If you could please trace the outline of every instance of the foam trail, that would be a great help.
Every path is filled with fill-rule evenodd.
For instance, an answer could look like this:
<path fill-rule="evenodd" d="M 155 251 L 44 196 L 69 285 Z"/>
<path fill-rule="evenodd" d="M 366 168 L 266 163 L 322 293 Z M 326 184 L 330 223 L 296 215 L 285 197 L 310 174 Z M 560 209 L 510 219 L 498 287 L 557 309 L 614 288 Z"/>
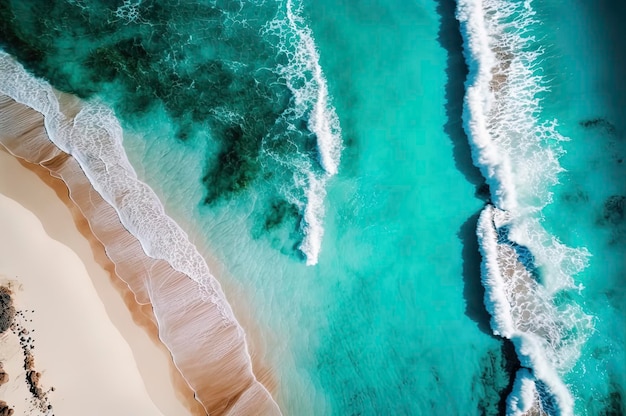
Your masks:
<path fill-rule="evenodd" d="M 336 112 L 330 101 L 327 84 L 319 61 L 320 59 L 311 30 L 301 16 L 300 6 L 294 7 L 292 0 L 287 0 L 285 5 L 286 9 L 284 16 L 279 15 L 267 26 L 267 31 L 277 35 L 279 40 L 278 50 L 288 56 L 288 64 L 278 66 L 278 72 L 294 96 L 293 104 L 283 117 L 291 121 L 306 118 L 309 130 L 315 134 L 317 142 L 318 161 L 324 172 L 318 174 L 315 167 L 304 161 L 298 161 L 296 180 L 304 189 L 305 204 L 295 198 L 291 198 L 293 203 L 303 208 L 304 214 L 302 229 L 304 236 L 300 249 L 306 257 L 307 266 L 317 264 L 324 232 L 323 226 L 325 189 L 328 179 L 338 173 L 342 147 L 341 130 Z"/>
<path fill-rule="evenodd" d="M 312 265 L 316 264 L 321 248 L 323 233 L 324 232 L 323 225 L 324 208 L 323 204 L 326 193 L 325 188 L 326 181 L 314 178 L 313 173 L 309 173 L 310 185 L 307 194 L 307 198 L 308 202 L 305 208 L 304 215 L 304 226 L 305 238 L 299 248 L 307 255 L 307 264 Z"/>
<path fill-rule="evenodd" d="M 538 394 L 535 387 L 534 377 L 532 375 L 528 370 L 524 368 L 517 373 L 513 388 L 513 393 L 510 397 L 507 403 L 507 413 L 512 416 L 521 416 L 531 411 L 536 403 Z"/>
<path fill-rule="evenodd" d="M 470 70 L 467 79 L 463 118 L 475 165 L 480 168 L 490 188 L 493 206 L 488 205 L 481 214 L 477 230 L 483 262 L 482 281 L 485 288 L 485 304 L 492 317 L 493 333 L 512 339 L 521 363 L 531 371 L 518 376 L 519 381 L 509 398 L 509 414 L 523 414 L 529 397 L 536 397 L 542 410 L 552 415 L 573 415 L 574 401 L 561 378 L 576 362 L 582 345 L 591 333 L 591 318 L 585 315 L 578 305 L 571 303 L 557 308 L 552 300 L 559 291 L 577 289 L 572 277 L 586 267 L 588 254 L 587 250 L 567 248 L 542 227 L 540 210 L 552 201 L 551 186 L 557 183 L 561 168 L 557 160 L 563 152 L 559 142 L 567 140 L 556 131 L 556 122 L 542 122 L 539 95 L 547 90 L 540 69 L 542 52 L 531 33 L 532 27 L 537 24 L 530 1 L 520 2 L 509 0 L 458 0 L 457 17 L 461 24 L 465 57 Z"/>
<path fill-rule="evenodd" d="M 298 36 L 298 42 L 296 55 L 290 69 L 297 72 L 310 71 L 313 79 L 303 88 L 296 88 L 291 80 L 296 78 L 295 74 L 289 74 L 288 84 L 296 97 L 296 106 L 312 107 L 312 113 L 309 119 L 309 128 L 317 137 L 319 160 L 322 167 L 330 176 L 335 175 L 338 171 L 341 153 L 341 132 L 338 118 L 334 109 L 329 102 L 327 83 L 325 79 L 319 62 L 320 58 L 310 29 L 298 13 L 298 8 L 294 12 L 292 0 L 287 0 L 287 18 L 289 26 Z"/>

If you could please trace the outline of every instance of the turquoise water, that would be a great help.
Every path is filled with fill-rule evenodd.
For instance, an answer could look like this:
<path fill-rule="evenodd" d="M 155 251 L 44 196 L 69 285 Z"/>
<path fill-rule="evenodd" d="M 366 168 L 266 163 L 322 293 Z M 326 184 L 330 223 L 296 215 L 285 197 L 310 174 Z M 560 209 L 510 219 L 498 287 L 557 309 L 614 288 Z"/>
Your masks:
<path fill-rule="evenodd" d="M 180 223 L 200 250 L 210 255 L 235 314 L 260 330 L 262 350 L 278 381 L 277 401 L 286 415 L 381 415 L 503 415 L 519 363 L 512 343 L 492 335 L 480 280 L 480 258 L 476 230 L 479 212 L 491 195 L 472 159 L 462 123 L 464 84 L 467 74 L 454 1 L 370 2 L 339 1 L 293 2 L 206 2 L 128 1 L 88 3 L 74 0 L 59 3 L 10 1 L 0 3 L 1 45 L 34 72 L 59 88 L 91 100 L 101 100 L 114 108 L 125 129 L 124 146 L 139 176 L 155 190 L 170 214 Z M 529 48 L 544 47 L 541 72 L 551 90 L 541 94 L 541 119 L 559 121 L 558 133 L 572 140 L 543 146 L 563 149 L 561 184 L 520 199 L 541 205 L 545 194 L 554 191 L 554 202 L 540 211 L 545 229 L 570 247 L 586 247 L 592 256 L 586 269 L 572 278 L 587 289 L 557 292 L 556 306 L 574 305 L 593 318 L 594 331 L 586 341 L 574 366 L 558 373 L 575 399 L 575 414 L 620 415 L 625 386 L 623 253 L 624 243 L 623 134 L 624 85 L 608 66 L 588 65 L 616 52 L 595 48 L 620 32 L 599 31 L 606 16 L 598 15 L 595 27 L 591 5 L 565 6 L 555 1 L 539 5 L 530 32 L 540 39 Z M 621 69 L 623 54 L 610 61 Z M 549 283 L 549 272 L 539 276 Z"/>
<path fill-rule="evenodd" d="M 552 29 L 547 33 L 550 59 L 547 71 L 554 80 L 551 92 L 545 100 L 545 109 L 560 121 L 562 133 L 572 139 L 564 146 L 567 153 L 562 159 L 562 165 L 568 170 L 562 176 L 561 185 L 556 188 L 555 202 L 546 212 L 546 223 L 568 244 L 586 246 L 592 254 L 589 267 L 579 279 L 585 287 L 579 298 L 587 312 L 595 316 L 594 326 L 596 330 L 583 349 L 582 357 L 567 379 L 579 400 L 576 414 L 623 414 L 626 383 L 626 354 L 623 349 L 626 344 L 626 301 L 623 276 L 626 247 L 624 237 L 624 195 L 626 194 L 623 159 L 626 154 L 624 107 L 626 100 L 626 87 L 622 79 L 625 54 L 623 19 L 626 15 L 625 5 L 604 0 L 594 5 L 581 3 L 579 8 L 570 9 L 556 2 L 550 2 L 540 9 L 541 19 L 559 30 Z M 556 19 L 557 14 L 567 13 L 568 19 Z"/>

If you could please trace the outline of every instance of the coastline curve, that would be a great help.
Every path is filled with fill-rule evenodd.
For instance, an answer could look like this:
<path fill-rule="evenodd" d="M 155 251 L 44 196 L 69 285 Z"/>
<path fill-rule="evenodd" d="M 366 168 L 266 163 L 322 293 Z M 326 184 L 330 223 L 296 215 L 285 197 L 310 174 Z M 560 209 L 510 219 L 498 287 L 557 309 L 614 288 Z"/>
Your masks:
<path fill-rule="evenodd" d="M 65 182 L 70 192 L 70 197 L 88 221 L 93 234 L 106 248 L 106 253 L 115 265 L 116 274 L 132 289 L 138 304 L 151 304 L 159 330 L 159 337 L 169 350 L 176 366 L 195 393 L 197 399 L 209 414 L 229 414 L 245 412 L 252 414 L 280 414 L 279 408 L 265 387 L 255 376 L 244 332 L 236 320 L 217 281 L 184 233 L 166 214 L 149 188 L 138 181 L 121 148 L 121 129 L 109 110 L 100 104 L 62 102 L 56 92 L 46 83 L 31 76 L 3 51 L 0 55 L 0 90 L 12 99 L 3 99 L 3 117 L 11 119 L 14 134 L 3 132 L 3 145 L 15 156 L 40 165 Z M 152 231 L 147 227 L 155 223 L 163 225 L 164 230 Z M 171 250 L 175 246 L 184 250 Z"/>

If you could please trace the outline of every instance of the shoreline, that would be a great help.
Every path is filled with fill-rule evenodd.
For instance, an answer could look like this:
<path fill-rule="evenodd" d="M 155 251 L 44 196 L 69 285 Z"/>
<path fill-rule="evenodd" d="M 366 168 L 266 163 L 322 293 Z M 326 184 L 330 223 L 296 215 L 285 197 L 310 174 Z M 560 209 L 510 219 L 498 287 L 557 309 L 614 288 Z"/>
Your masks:
<path fill-rule="evenodd" d="M 13 156 L 0 145 L 0 171 L 4 177 L 10 177 L 12 181 L 0 182 L 0 194 L 12 199 L 34 215 L 41 223 L 48 236 L 69 248 L 78 256 L 86 267 L 88 276 L 106 310 L 108 317 L 121 334 L 133 352 L 136 363 L 146 383 L 147 390 L 154 398 L 164 397 L 169 402 L 174 391 L 176 398 L 192 416 L 205 415 L 204 410 L 194 398 L 191 390 L 171 361 L 170 353 L 159 340 L 156 322 L 149 305 L 141 305 L 136 302 L 134 294 L 115 274 L 115 266 L 107 257 L 103 245 L 91 234 L 88 223 L 68 196 L 68 190 L 64 182 L 50 175 L 46 169 Z"/>
<path fill-rule="evenodd" d="M 38 175 L 2 149 L 0 155 L 0 202 L 3 237 L 0 243 L 8 250 L 16 248 L 17 254 L 5 256 L 0 265 L 1 282 L 12 286 L 15 307 L 22 312 L 21 326 L 32 336 L 34 367 L 40 374 L 44 391 L 54 386 L 56 390 L 48 393 L 50 403 L 57 412 L 67 411 L 73 415 L 78 409 L 96 415 L 105 410 L 93 410 L 94 402 L 79 400 L 82 396 L 115 402 L 115 391 L 121 404 L 124 399 L 114 383 L 131 392 L 126 403 L 153 414 L 200 415 L 192 393 L 170 363 L 167 352 L 137 322 L 137 312 L 130 312 L 118 291 L 110 282 L 113 276 L 97 261 L 93 246 L 83 235 L 55 189 L 42 182 Z M 16 414 L 27 414 L 24 402 L 24 388 L 17 384 L 25 373 L 21 367 L 23 355 L 17 348 L 17 336 L 9 330 L 1 336 L 0 346 L 9 378 L 3 397 L 10 407 L 15 407 Z M 44 283 L 33 267 L 44 268 L 58 279 Z M 40 242 L 46 250 L 54 251 L 58 258 L 36 249 Z M 106 345 L 106 356 L 99 346 Z M 11 233 L 11 225 L 18 227 Z M 64 380 L 73 376 L 78 380 Z"/>
<path fill-rule="evenodd" d="M 109 263 L 109 268 L 129 286 L 125 295 L 127 306 L 139 303 L 148 307 L 137 308 L 144 311 L 155 308 L 156 318 L 149 312 L 143 326 L 158 327 L 161 341 L 165 332 L 170 338 L 165 342 L 174 359 L 174 366 L 183 374 L 181 378 L 196 392 L 196 398 L 203 408 L 201 414 L 230 414 L 247 411 L 256 414 L 281 414 L 267 389 L 253 376 L 251 364 L 252 356 L 247 353 L 243 330 L 237 325 L 226 326 L 217 322 L 211 308 L 212 304 L 201 299 L 197 292 L 196 283 L 183 274 L 172 269 L 167 263 L 147 257 L 136 239 L 121 225 L 114 210 L 95 191 L 74 159 L 49 142 L 43 123 L 43 117 L 35 111 L 6 97 L 2 104 L 3 117 L 9 128 L 4 134 L 4 145 L 19 157 L 26 157 L 39 164 L 42 176 L 63 185 L 56 189 L 57 196 L 65 195 L 70 207 L 76 203 L 75 214 L 86 219 L 81 228 L 97 246 L 102 240 L 107 252 L 99 259 Z M 141 322 L 147 314 L 137 313 L 132 316 Z M 266 380 L 273 378 L 262 370 L 262 377 Z M 75 113 L 71 107 L 66 106 L 63 112 Z M 63 189 L 64 185 L 70 189 L 70 196 Z M 119 285 L 126 287 L 121 279 Z M 165 320 L 153 325 L 160 319 Z M 50 174 L 59 178 L 50 178 Z"/>

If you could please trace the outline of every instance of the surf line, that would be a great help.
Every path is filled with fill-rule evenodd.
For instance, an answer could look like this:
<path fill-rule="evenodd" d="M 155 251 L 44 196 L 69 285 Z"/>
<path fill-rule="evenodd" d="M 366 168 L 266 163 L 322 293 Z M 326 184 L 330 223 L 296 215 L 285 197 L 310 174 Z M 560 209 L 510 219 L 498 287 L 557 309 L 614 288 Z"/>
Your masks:
<path fill-rule="evenodd" d="M 482 260 L 481 280 L 485 290 L 484 304 L 491 315 L 491 326 L 494 334 L 512 340 L 523 368 L 517 372 L 513 389 L 507 399 L 507 415 L 524 415 L 539 409 L 551 415 L 574 415 L 574 399 L 561 377 L 574 365 L 580 354 L 580 349 L 591 333 L 593 321 L 574 302 L 558 308 L 553 301 L 555 293 L 565 290 L 582 289 L 574 284 L 573 276 L 585 268 L 589 254 L 585 249 L 572 249 L 562 244 L 542 227 L 539 212 L 552 201 L 551 186 L 557 183 L 559 173 L 563 171 L 557 160 L 563 151 L 559 143 L 566 139 L 557 132 L 555 122 L 543 122 L 539 118 L 540 103 L 539 94 L 547 91 L 539 66 L 542 53 L 531 32 L 533 25 L 539 24 L 529 1 L 520 2 L 508 0 L 457 0 L 457 14 L 464 43 L 464 55 L 469 68 L 463 112 L 463 124 L 471 146 L 474 163 L 481 171 L 490 188 L 491 202 L 482 211 L 478 222 L 477 233 Z"/>
<path fill-rule="evenodd" d="M 321 172 L 310 163 L 302 162 L 296 169 L 297 180 L 304 188 L 305 202 L 295 200 L 291 201 L 304 212 L 301 227 L 304 237 L 299 249 L 305 256 L 307 265 L 316 265 L 321 251 L 324 230 L 323 221 L 325 214 L 324 202 L 326 195 L 326 186 L 329 179 L 338 173 L 343 144 L 339 120 L 335 109 L 332 105 L 326 79 L 320 64 L 320 58 L 312 32 L 302 16 L 302 4 L 296 4 L 291 0 L 287 0 L 279 14 L 268 26 L 267 31 L 277 34 L 280 41 L 279 49 L 284 51 L 290 58 L 286 65 L 279 65 L 278 72 L 294 96 L 293 107 L 288 110 L 287 118 L 298 119 L 307 116 L 307 128 L 316 135 L 317 143 L 318 162 L 321 168 Z"/>

